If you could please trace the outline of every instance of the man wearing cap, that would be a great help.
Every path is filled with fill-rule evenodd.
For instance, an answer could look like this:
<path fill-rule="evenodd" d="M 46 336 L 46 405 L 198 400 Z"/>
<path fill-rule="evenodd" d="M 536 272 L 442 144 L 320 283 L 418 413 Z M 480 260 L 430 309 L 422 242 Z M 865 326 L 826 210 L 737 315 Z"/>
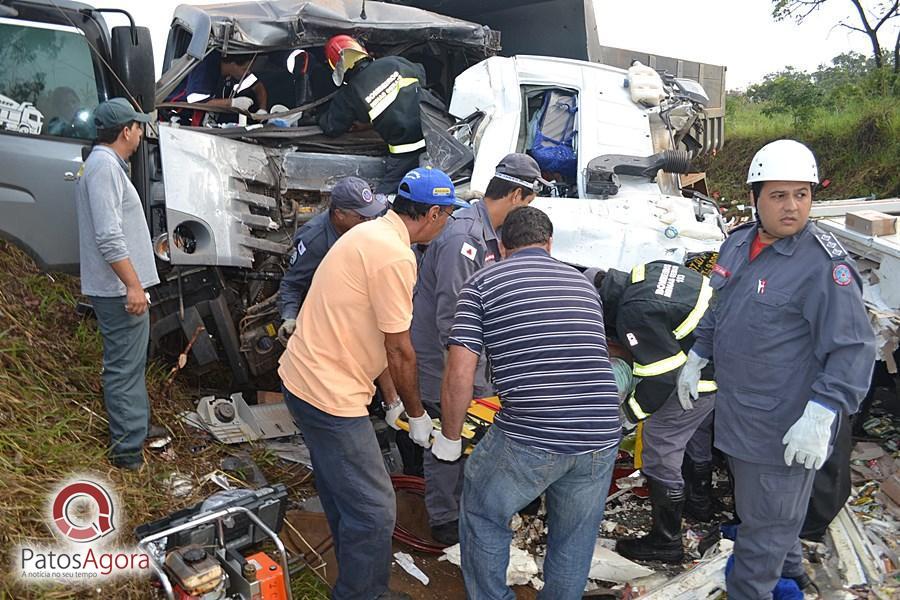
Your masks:
<path fill-rule="evenodd" d="M 416 276 L 416 261 L 410 245 L 432 241 L 444 227 L 453 208 L 466 205 L 455 198 L 453 185 L 448 176 L 436 169 L 417 168 L 404 176 L 393 206 L 384 216 L 358 226 L 341 236 L 324 258 L 297 317 L 296 335 L 292 335 L 280 360 L 279 372 L 289 408 L 308 445 L 320 497 L 334 540 L 339 572 L 332 594 L 332 599 L 409 597 L 388 590 L 391 558 L 391 538 L 396 516 L 395 496 L 367 410 L 375 391 L 376 377 L 385 397 L 401 399 L 391 411 L 395 419 L 405 408 L 413 442 L 428 447 L 433 423 L 422 407 L 417 381 L 415 352 L 408 332 L 412 319 L 412 297 Z"/>
<path fill-rule="evenodd" d="M 116 467 L 137 470 L 143 465 L 142 446 L 148 432 L 149 404 L 145 381 L 146 356 L 149 339 L 149 296 L 145 290 L 159 283 L 149 232 L 140 198 L 129 178 L 129 166 L 126 160 L 138 149 L 143 133 L 142 124 L 149 122 L 149 116 L 136 111 L 125 98 L 115 98 L 99 105 L 93 113 L 97 131 L 96 144 L 85 162 L 76 189 L 76 206 L 79 231 L 81 290 L 91 301 L 103 340 L 103 388 L 110 433 L 110 460 Z"/>
<path fill-rule="evenodd" d="M 318 215 L 306 223 L 295 233 L 289 267 L 281 281 L 279 292 L 280 311 L 283 321 L 277 335 L 284 344 L 296 328 L 296 317 L 309 289 L 314 274 L 325 255 L 339 237 L 355 226 L 383 214 L 387 208 L 387 203 L 381 198 L 376 198 L 365 181 L 357 177 L 347 177 L 338 181 L 332 189 L 329 210 Z"/>
<path fill-rule="evenodd" d="M 494 176 L 488 184 L 483 201 L 453 214 L 444 230 L 428 247 L 422 260 L 414 296 L 412 338 L 417 354 L 419 382 L 425 409 L 436 418 L 440 418 L 440 391 L 445 362 L 448 336 L 453 323 L 459 291 L 470 276 L 482 267 L 501 259 L 497 231 L 512 210 L 529 204 L 534 198 L 541 181 L 539 167 L 533 158 L 524 154 L 513 153 L 506 156 L 497 166 Z M 438 461 L 428 451 L 423 456 L 426 484 L 426 502 L 433 539 L 451 546 L 458 541 L 458 506 L 462 485 L 463 463 Z M 475 391 L 477 397 L 491 396 L 493 387 L 488 380 L 483 356 L 478 368 Z"/>
<path fill-rule="evenodd" d="M 333 82 L 340 88 L 325 112 L 320 115 L 318 123 L 326 136 L 336 137 L 348 132 L 355 123 L 369 123 L 387 144 L 389 153 L 386 163 L 386 174 L 375 189 L 378 194 L 390 194 L 396 192 L 397 186 L 406 172 L 419 164 L 419 155 L 427 146 L 422 132 L 419 102 L 425 80 L 425 72 L 422 66 L 399 56 L 386 56 L 374 59 L 357 40 L 347 35 L 335 35 L 325 45 L 326 58 L 333 70 Z"/>

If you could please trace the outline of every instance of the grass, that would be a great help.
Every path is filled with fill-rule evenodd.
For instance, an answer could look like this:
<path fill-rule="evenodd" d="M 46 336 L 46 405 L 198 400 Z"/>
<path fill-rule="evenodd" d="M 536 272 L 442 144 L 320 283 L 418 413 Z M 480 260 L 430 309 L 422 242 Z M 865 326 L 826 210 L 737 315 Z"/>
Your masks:
<path fill-rule="evenodd" d="M 152 363 L 146 378 L 156 421 L 169 427 L 175 435 L 174 457 L 168 461 L 157 455 L 149 456 L 147 466 L 137 473 L 114 470 L 105 459 L 107 433 L 100 380 L 102 349 L 100 336 L 93 321 L 78 316 L 75 312 L 79 291 L 77 278 L 40 273 L 29 258 L 12 246 L 0 240 L 0 500 L 0 560 L 5 567 L 0 572 L 0 598 L 74 598 L 99 596 L 126 600 L 153 597 L 146 580 L 124 578 L 104 583 L 101 589 L 74 589 L 68 586 L 26 586 L 18 582 L 12 570 L 12 551 L 18 543 L 53 543 L 53 538 L 45 514 L 49 494 L 59 482 L 75 474 L 94 474 L 111 483 L 119 499 L 120 525 L 115 545 L 133 545 L 133 528 L 195 503 L 218 489 L 209 484 L 201 484 L 202 476 L 216 469 L 231 449 L 216 443 L 200 443 L 198 433 L 177 423 L 176 414 L 194 407 L 203 383 L 180 375 L 170 380 L 168 368 Z M 297 472 L 285 467 L 259 447 L 250 452 L 270 481 L 297 481 Z M 327 598 L 327 589 L 307 570 L 293 580 L 294 598 L 305 600 Z M 196 488 L 188 497 L 176 499 L 169 494 L 163 481 L 174 471 L 190 476 Z"/>
<path fill-rule="evenodd" d="M 737 103 L 727 111 L 724 148 L 715 156 L 703 158 L 701 167 L 706 170 L 711 191 L 718 191 L 730 203 L 745 203 L 747 198 L 746 171 L 753 154 L 764 144 L 776 139 L 791 138 L 805 143 L 818 155 L 820 179 L 830 180 L 830 185 L 817 193 L 817 199 L 825 200 L 866 197 L 872 195 L 879 198 L 900 197 L 900 170 L 897 165 L 900 154 L 900 99 L 885 96 L 848 104 L 835 110 L 817 109 L 808 126 L 796 126 L 788 114 L 765 115 L 761 104 Z"/>

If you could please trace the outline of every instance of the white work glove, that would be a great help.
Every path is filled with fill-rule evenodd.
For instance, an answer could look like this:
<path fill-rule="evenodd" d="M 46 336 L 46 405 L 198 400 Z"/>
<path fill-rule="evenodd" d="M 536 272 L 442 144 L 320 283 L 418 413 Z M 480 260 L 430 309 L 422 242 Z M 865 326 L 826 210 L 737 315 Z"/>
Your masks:
<path fill-rule="evenodd" d="M 397 424 L 397 421 L 404 412 L 404 405 L 398 396 L 390 405 L 385 405 L 385 421 L 390 427 L 396 430 L 400 430 L 400 428 Z"/>
<path fill-rule="evenodd" d="M 277 334 L 277 339 L 283 343 L 286 346 L 289 339 L 296 329 L 296 319 L 285 319 L 279 328 Z"/>
<path fill-rule="evenodd" d="M 432 453 L 435 458 L 443 461 L 452 462 L 456 461 L 461 457 L 462 449 L 462 442 L 461 438 L 454 440 L 449 440 L 439 431 L 434 431 L 434 440 L 431 449 Z"/>
<path fill-rule="evenodd" d="M 787 466 L 792 466 L 792 463 L 802 464 L 807 469 L 820 469 L 826 459 L 831 433 L 831 427 L 836 415 L 832 410 L 814 401 L 808 401 L 803 414 L 790 428 L 785 435 L 782 441 L 786 445 L 784 459 Z"/>
<path fill-rule="evenodd" d="M 692 410 L 694 407 L 692 402 L 698 398 L 698 387 L 702 369 L 709 363 L 709 359 L 703 358 L 691 350 L 688 354 L 687 362 L 683 366 L 677 380 L 677 391 L 680 404 L 685 411 Z"/>
<path fill-rule="evenodd" d="M 425 448 L 429 448 L 431 444 L 431 437 L 433 429 L 433 424 L 431 418 L 426 411 L 424 414 L 418 417 L 408 417 L 409 431 L 409 435 L 413 442 Z"/>
<path fill-rule="evenodd" d="M 240 109 L 248 112 L 250 108 L 253 103 L 253 99 L 245 96 L 239 96 L 231 99 L 231 106 L 234 108 Z"/>

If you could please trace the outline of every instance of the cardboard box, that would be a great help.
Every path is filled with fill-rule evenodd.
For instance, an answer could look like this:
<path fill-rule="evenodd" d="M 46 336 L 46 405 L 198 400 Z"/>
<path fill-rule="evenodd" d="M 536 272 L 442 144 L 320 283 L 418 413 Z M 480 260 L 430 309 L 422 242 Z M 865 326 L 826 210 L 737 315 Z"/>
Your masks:
<path fill-rule="evenodd" d="M 846 213 L 845 222 L 847 228 L 857 232 L 872 236 L 878 236 L 891 235 L 896 233 L 896 223 L 897 217 L 876 211 L 872 210 L 860 210 Z"/>

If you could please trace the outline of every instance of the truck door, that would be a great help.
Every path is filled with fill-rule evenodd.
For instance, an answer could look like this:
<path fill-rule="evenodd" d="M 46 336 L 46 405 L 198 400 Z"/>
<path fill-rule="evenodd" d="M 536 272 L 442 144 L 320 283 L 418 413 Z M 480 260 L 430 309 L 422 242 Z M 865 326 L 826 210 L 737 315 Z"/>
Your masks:
<path fill-rule="evenodd" d="M 99 101 L 97 80 L 89 46 L 82 32 L 76 28 L 17 19 L 0 18 L 0 97 L 3 101 L 0 122 L 0 237 L 11 240 L 29 253 L 46 269 L 74 272 L 78 270 L 78 233 L 74 201 L 76 180 L 82 164 L 82 150 L 94 138 L 93 111 Z"/>

